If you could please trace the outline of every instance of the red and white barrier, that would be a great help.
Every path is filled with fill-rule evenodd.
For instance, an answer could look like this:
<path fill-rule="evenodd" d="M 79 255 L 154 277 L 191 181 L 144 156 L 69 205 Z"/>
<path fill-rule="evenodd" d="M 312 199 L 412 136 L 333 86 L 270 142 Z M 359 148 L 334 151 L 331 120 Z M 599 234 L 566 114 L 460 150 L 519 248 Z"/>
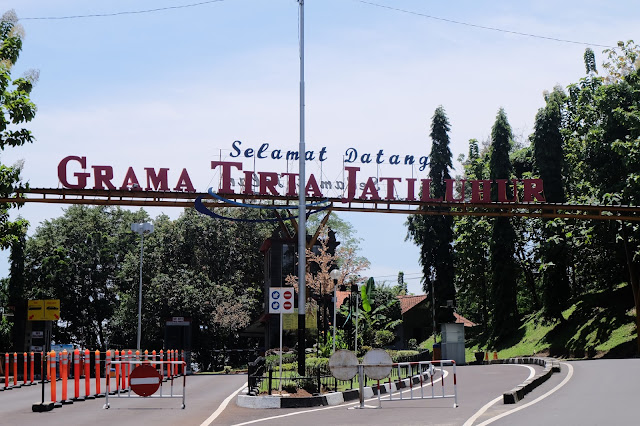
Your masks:
<path fill-rule="evenodd" d="M 389 395 L 389 401 L 412 399 L 454 398 L 454 407 L 458 407 L 457 394 L 457 387 L 456 364 L 454 360 L 440 360 L 436 361 L 406 362 L 393 364 L 393 368 L 397 368 L 399 380 L 393 383 L 389 375 L 388 389 Z M 444 371 L 444 366 L 451 366 L 453 378 L 453 393 L 447 394 L 445 390 L 445 377 L 449 374 Z M 438 376 L 441 383 L 441 395 L 435 393 L 434 376 Z M 414 395 L 414 378 L 419 378 L 419 383 L 420 395 Z M 409 385 L 409 397 L 405 398 L 406 391 L 402 390 L 407 380 Z M 407 378 L 402 379 L 402 370 L 403 368 L 408 370 Z M 424 390 L 425 387 L 431 387 L 430 395 L 425 395 Z M 399 397 L 393 398 L 393 390 L 398 390 Z M 428 376 L 431 383 L 424 383 L 424 376 Z M 415 366 L 417 369 L 417 374 L 412 374 Z M 378 396 L 380 395 L 379 386 L 378 388 Z"/>
<path fill-rule="evenodd" d="M 181 408 L 185 409 L 186 393 L 186 375 L 183 376 L 182 393 L 177 395 L 174 391 L 174 375 L 170 379 L 170 387 L 168 395 L 163 390 L 163 382 L 162 375 L 157 372 L 158 365 L 162 372 L 166 366 L 168 371 L 184 367 L 184 361 L 157 361 L 155 360 L 147 361 L 140 359 L 133 359 L 133 357 L 128 357 L 128 359 L 117 361 L 109 361 L 106 366 L 110 371 L 111 365 L 115 365 L 116 369 L 120 366 L 120 370 L 128 372 L 127 386 L 122 389 L 117 388 L 113 394 L 120 398 L 123 391 L 127 391 L 127 398 L 135 397 L 156 398 L 182 398 L 182 403 Z M 107 389 L 105 393 L 106 400 L 103 408 L 106 409 L 110 408 L 110 394 L 112 394 L 110 386 L 111 381 L 107 381 Z M 141 371 L 147 368 L 148 376 L 140 377 L 133 373 L 138 366 L 142 367 Z M 146 385 L 153 385 L 158 387 L 148 392 L 138 390 Z"/>

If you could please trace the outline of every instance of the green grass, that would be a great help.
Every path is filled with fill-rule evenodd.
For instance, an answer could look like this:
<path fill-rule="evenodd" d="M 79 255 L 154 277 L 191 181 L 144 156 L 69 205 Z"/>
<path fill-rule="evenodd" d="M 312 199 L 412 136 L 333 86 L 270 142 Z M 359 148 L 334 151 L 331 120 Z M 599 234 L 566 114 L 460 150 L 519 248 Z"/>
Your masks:
<path fill-rule="evenodd" d="M 520 356 L 526 356 L 538 354 L 567 358 L 597 358 L 629 357 L 637 355 L 635 316 L 631 291 L 625 284 L 615 288 L 585 295 L 561 313 L 564 320 L 546 321 L 539 312 L 525 317 L 517 331 L 500 345 L 491 346 L 483 336 L 473 336 L 469 333 L 466 341 L 465 356 L 467 362 L 475 361 L 475 351 L 489 351 L 489 359 L 493 359 L 493 350 L 497 351 L 499 359 Z M 420 347 L 430 348 L 433 343 L 433 338 L 420 343 Z"/>

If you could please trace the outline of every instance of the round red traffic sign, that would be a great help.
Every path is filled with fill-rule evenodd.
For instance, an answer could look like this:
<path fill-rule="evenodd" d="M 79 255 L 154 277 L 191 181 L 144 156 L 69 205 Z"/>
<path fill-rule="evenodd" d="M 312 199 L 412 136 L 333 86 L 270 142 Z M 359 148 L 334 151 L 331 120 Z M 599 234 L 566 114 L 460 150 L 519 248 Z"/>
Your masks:
<path fill-rule="evenodd" d="M 134 368 L 130 375 L 130 382 L 131 390 L 140 396 L 145 397 L 149 396 L 155 393 L 160 386 L 162 379 L 155 368 L 147 364 L 142 364 Z"/>
<path fill-rule="evenodd" d="M 288 300 L 289 299 L 291 299 L 293 295 L 292 291 L 288 290 L 286 290 L 283 295 L 284 298 Z"/>
<path fill-rule="evenodd" d="M 287 301 L 286 300 L 283 304 L 283 308 L 286 310 L 290 310 L 292 306 L 291 302 Z"/>

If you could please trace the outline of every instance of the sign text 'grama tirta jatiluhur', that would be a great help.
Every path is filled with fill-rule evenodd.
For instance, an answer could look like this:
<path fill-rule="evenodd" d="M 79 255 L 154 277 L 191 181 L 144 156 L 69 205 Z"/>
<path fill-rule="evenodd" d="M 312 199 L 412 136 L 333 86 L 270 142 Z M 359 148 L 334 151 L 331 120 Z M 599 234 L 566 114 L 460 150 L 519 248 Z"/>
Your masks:
<path fill-rule="evenodd" d="M 447 179 L 445 197 L 432 199 L 431 179 L 405 178 L 394 176 L 379 177 L 361 176 L 361 167 L 349 166 L 345 161 L 343 168 L 345 175 L 345 181 L 330 181 L 316 178 L 313 173 L 309 174 L 304 185 L 307 196 L 321 198 L 340 198 L 342 202 L 362 200 L 385 201 L 405 200 L 411 202 L 490 203 L 492 186 L 497 192 L 497 201 L 502 203 L 529 202 L 545 202 L 543 183 L 541 179 L 461 180 Z M 117 178 L 112 166 L 94 165 L 88 167 L 86 156 L 67 156 L 58 163 L 58 177 L 63 187 L 71 189 L 81 189 L 112 190 L 197 192 L 186 168 L 170 175 L 170 169 L 146 167 L 137 173 L 132 166 L 128 168 L 121 178 Z M 297 173 L 285 172 L 244 170 L 242 161 L 211 161 L 210 168 L 220 174 L 218 193 L 294 197 L 298 195 L 299 177 Z M 515 186 L 521 198 L 512 194 Z M 321 150 L 320 155 L 324 159 L 325 152 Z"/>

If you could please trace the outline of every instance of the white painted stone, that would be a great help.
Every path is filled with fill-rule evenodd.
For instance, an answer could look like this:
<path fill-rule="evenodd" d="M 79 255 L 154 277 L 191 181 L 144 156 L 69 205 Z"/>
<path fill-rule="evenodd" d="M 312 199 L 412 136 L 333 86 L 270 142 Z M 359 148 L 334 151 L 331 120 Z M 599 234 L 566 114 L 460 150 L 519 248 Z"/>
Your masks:
<path fill-rule="evenodd" d="M 338 405 L 344 403 L 344 397 L 342 392 L 334 392 L 323 395 L 326 397 L 327 402 L 329 406 Z"/>
<path fill-rule="evenodd" d="M 280 402 L 281 398 L 276 396 L 258 396 L 238 395 L 236 402 L 238 406 L 246 408 L 265 409 L 276 408 L 280 408 Z"/>
<path fill-rule="evenodd" d="M 364 397 L 365 399 L 370 398 L 372 398 L 374 395 L 373 391 L 371 387 L 364 387 L 363 389 Z"/>

